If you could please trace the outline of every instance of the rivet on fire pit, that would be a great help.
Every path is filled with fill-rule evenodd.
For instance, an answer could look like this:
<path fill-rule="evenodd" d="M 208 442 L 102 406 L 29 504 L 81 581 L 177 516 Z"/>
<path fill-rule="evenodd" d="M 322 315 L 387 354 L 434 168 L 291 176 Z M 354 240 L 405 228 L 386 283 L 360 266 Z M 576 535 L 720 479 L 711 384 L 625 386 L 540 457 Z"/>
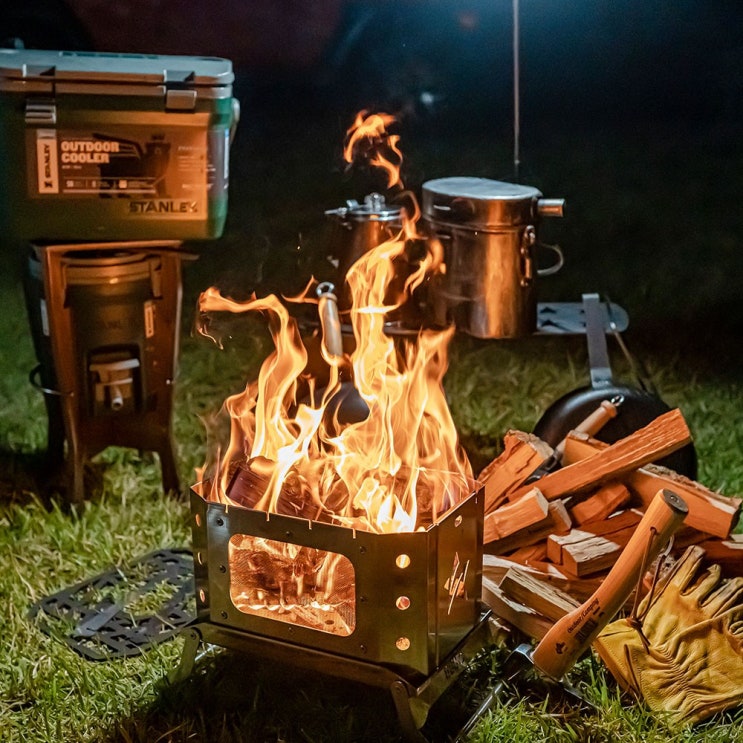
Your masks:
<path fill-rule="evenodd" d="M 291 538 L 293 535 L 291 531 L 287 531 L 286 530 L 285 535 L 287 538 Z"/>
<path fill-rule="evenodd" d="M 400 610 L 406 610 L 410 607 L 411 603 L 409 597 L 405 596 L 400 596 L 395 600 L 396 607 Z"/>
<path fill-rule="evenodd" d="M 217 518 L 215 523 L 216 523 L 217 526 L 223 526 L 224 524 L 224 520 L 221 518 Z"/>
<path fill-rule="evenodd" d="M 409 638 L 405 637 L 401 637 L 396 640 L 395 644 L 398 650 L 405 651 L 409 649 L 411 644 Z"/>
<path fill-rule="evenodd" d="M 227 619 L 228 617 L 228 613 L 225 611 L 221 611 L 220 615 L 223 619 Z"/>
<path fill-rule="evenodd" d="M 364 654 L 368 653 L 367 652 L 367 646 L 363 644 L 360 644 L 359 647 L 360 652 Z"/>
<path fill-rule="evenodd" d="M 401 554 L 396 557 L 395 563 L 397 567 L 403 569 L 408 568 L 411 562 L 410 557 L 406 554 Z"/>
<path fill-rule="evenodd" d="M 219 565 L 219 570 L 221 573 L 225 573 L 226 571 L 226 566 L 222 564 Z"/>
<path fill-rule="evenodd" d="M 364 546 L 360 546 L 359 548 L 359 552 L 362 554 L 366 553 L 366 547 Z"/>

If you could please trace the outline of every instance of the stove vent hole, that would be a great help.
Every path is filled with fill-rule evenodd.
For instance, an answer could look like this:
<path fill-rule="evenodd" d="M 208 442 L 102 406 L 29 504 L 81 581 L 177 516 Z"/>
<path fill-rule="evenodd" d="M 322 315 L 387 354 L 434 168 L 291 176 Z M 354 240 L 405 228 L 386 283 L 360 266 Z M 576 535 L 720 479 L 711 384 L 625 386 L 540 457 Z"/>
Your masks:
<path fill-rule="evenodd" d="M 411 561 L 410 558 L 407 554 L 401 554 L 396 557 L 395 563 L 397 567 L 401 569 L 404 569 L 410 566 Z"/>
<path fill-rule="evenodd" d="M 409 649 L 411 644 L 409 638 L 405 637 L 400 637 L 396 640 L 395 644 L 398 650 L 405 651 Z"/>
<path fill-rule="evenodd" d="M 396 600 L 395 604 L 398 609 L 402 611 L 406 610 L 410 607 L 411 603 L 409 597 L 405 596 L 399 596 Z"/>

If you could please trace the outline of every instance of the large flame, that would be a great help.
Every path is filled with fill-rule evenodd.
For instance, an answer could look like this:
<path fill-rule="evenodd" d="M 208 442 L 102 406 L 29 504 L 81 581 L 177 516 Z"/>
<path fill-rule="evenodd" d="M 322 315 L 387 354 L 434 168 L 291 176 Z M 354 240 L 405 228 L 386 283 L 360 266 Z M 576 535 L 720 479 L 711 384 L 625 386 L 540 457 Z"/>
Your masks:
<path fill-rule="evenodd" d="M 398 235 L 361 256 L 351 267 L 346 277 L 352 300 L 350 319 L 355 343 L 353 351 L 328 365 L 329 382 L 321 389 L 305 373 L 308 356 L 296 323 L 283 303 L 273 295 L 240 303 L 224 297 L 213 287 L 200 295 L 200 311 L 261 312 L 267 314 L 275 348 L 262 365 L 257 379 L 224 403 L 231 422 L 230 445 L 222 455 L 218 472 L 206 473 L 212 489 L 205 496 L 227 503 L 245 503 L 244 494 L 235 490 L 236 473 L 250 473 L 250 507 L 379 532 L 412 531 L 433 522 L 473 490 L 472 468 L 459 444 L 442 384 L 447 365 L 447 347 L 453 331 L 421 331 L 414 340 L 394 338 L 385 332 L 386 313 L 404 301 L 441 259 L 430 251 L 406 280 L 403 295 L 390 303 L 389 288 L 396 274 L 395 259 L 403 255 L 408 240 L 416 238 L 415 224 L 420 214 L 415 204 L 411 215 L 403 210 L 403 225 Z M 363 111 L 350 131 L 345 154 L 350 158 L 361 137 L 390 146 L 386 128 L 392 118 L 386 115 L 363 116 Z M 342 423 L 333 411 L 337 395 L 349 392 L 350 380 L 369 411 L 365 419 Z M 401 184 L 398 165 L 384 160 L 390 184 Z M 309 288 L 296 302 L 309 296 Z M 369 162 L 380 164 L 376 154 Z"/>

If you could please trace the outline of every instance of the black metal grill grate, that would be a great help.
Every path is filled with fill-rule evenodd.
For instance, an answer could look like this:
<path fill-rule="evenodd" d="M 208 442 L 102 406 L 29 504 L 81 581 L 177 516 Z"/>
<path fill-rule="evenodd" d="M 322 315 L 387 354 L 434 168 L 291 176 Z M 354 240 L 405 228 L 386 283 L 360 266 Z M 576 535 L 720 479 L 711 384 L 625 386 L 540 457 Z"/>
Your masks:
<path fill-rule="evenodd" d="M 190 551 L 162 549 L 150 553 L 122 567 L 117 567 L 42 599 L 31 607 L 30 617 L 39 617 L 39 626 L 46 634 L 61 639 L 73 650 L 89 660 L 102 661 L 141 654 L 151 646 L 172 638 L 195 617 L 195 592 L 193 574 L 193 559 Z"/>

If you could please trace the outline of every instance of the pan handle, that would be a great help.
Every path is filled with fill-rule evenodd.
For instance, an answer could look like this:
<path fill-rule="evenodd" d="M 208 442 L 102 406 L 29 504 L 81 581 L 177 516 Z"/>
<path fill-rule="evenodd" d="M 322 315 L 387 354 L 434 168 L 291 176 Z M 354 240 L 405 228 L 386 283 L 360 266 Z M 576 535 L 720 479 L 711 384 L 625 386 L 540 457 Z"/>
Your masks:
<path fill-rule="evenodd" d="M 340 319 L 337 304 L 337 298 L 334 293 L 335 287 L 331 282 L 321 282 L 316 289 L 316 294 L 318 298 L 318 310 L 322 332 L 321 350 L 326 362 L 336 367 L 343 358 L 343 345 Z"/>
<path fill-rule="evenodd" d="M 626 602 L 644 569 L 654 560 L 681 524 L 688 513 L 688 505 L 675 493 L 665 488 L 657 492 L 632 536 L 612 568 L 599 587 L 586 602 L 563 617 L 548 631 L 532 653 L 532 662 L 537 669 L 548 676 L 559 680 L 574 664 Z"/>
<path fill-rule="evenodd" d="M 588 357 L 589 361 L 591 386 L 595 389 L 599 389 L 612 386 L 613 380 L 606 339 L 605 309 L 596 293 L 582 294 Z"/>

